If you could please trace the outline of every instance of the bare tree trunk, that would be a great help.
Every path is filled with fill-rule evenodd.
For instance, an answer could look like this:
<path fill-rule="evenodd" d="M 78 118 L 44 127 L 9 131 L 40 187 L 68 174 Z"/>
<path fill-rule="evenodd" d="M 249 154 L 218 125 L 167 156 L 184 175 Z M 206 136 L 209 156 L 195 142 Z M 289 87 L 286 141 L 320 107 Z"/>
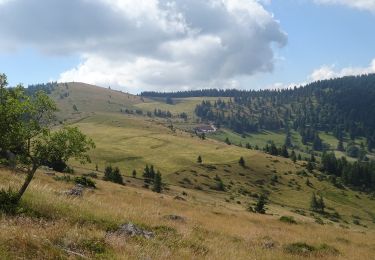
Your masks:
<path fill-rule="evenodd" d="M 29 169 L 27 175 L 27 176 L 23 185 L 19 191 L 18 194 L 18 200 L 19 202 L 21 198 L 25 192 L 33 178 L 38 167 L 36 164 L 33 164 L 32 169 Z"/>

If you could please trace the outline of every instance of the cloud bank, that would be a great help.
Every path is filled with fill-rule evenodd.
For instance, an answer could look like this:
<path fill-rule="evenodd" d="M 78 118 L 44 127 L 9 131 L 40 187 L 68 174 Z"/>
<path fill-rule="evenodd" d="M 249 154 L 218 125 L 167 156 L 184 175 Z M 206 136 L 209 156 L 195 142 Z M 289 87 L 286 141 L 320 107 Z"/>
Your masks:
<path fill-rule="evenodd" d="M 341 5 L 349 7 L 354 8 L 361 10 L 369 11 L 375 13 L 375 0 L 314 0 L 315 3 L 320 4 L 339 5 Z"/>
<path fill-rule="evenodd" d="M 0 4 L 0 38 L 0 49 L 9 50 L 32 46 L 47 55 L 80 55 L 82 62 L 75 67 L 61 74 L 59 81 L 83 81 L 95 84 L 118 86 L 126 90 L 152 89 L 171 90 L 199 87 L 211 84 L 227 84 L 237 77 L 248 76 L 261 72 L 271 72 L 274 67 L 276 49 L 286 45 L 287 35 L 282 30 L 278 21 L 256 0 L 140 0 L 136 1 L 132 0 L 8 0 Z"/>
<path fill-rule="evenodd" d="M 368 67 L 348 67 L 341 69 L 337 69 L 336 70 L 335 65 L 324 65 L 318 69 L 314 70 L 310 76 L 309 79 L 312 81 L 322 80 L 335 78 L 347 76 L 354 76 L 368 74 L 375 73 L 375 60 L 374 58 Z"/>

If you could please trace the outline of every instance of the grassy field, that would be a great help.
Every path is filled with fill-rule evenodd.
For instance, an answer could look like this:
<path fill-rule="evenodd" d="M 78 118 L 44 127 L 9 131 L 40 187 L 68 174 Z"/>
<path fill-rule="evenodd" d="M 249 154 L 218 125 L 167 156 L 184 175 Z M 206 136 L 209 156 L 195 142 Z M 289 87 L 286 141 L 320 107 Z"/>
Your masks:
<path fill-rule="evenodd" d="M 127 187 L 97 180 L 97 190 L 87 190 L 82 198 L 70 198 L 62 193 L 72 185 L 53 180 L 51 176 L 39 171 L 23 201 L 24 213 L 15 218 L 10 216 L 1 216 L 0 221 L 0 259 L 79 259 L 84 257 L 102 259 L 299 259 L 307 257 L 311 259 L 371 259 L 375 253 L 374 234 L 373 230 L 351 225 L 350 228 L 341 228 L 334 225 L 320 225 L 312 222 L 311 218 L 292 213 L 289 209 L 272 203 L 269 207 L 267 216 L 247 212 L 242 205 L 226 202 L 217 196 L 200 191 L 186 190 L 185 202 L 173 198 L 182 192 L 182 188 L 174 187 L 166 193 L 160 195 L 138 187 L 131 187 L 133 180 L 129 178 Z M 112 237 L 106 235 L 107 230 L 130 221 L 156 234 L 153 239 Z M 1 186 L 17 186 L 22 176 L 3 169 L 0 173 L 2 177 Z M 306 243 L 317 248 L 311 252 L 300 251 L 293 243 Z M 279 221 L 281 215 L 294 216 L 298 224 L 290 224 Z M 184 221 L 169 220 L 164 216 L 173 214 L 183 217 Z"/>
<path fill-rule="evenodd" d="M 327 181 L 317 179 L 318 173 L 314 175 L 307 173 L 300 175 L 295 174 L 304 169 L 302 161 L 294 165 L 291 160 L 270 156 L 260 152 L 222 143 L 214 140 L 202 140 L 197 137 L 181 131 L 173 131 L 158 121 L 136 117 L 122 115 L 98 114 L 74 124 L 95 140 L 97 148 L 91 152 L 92 164 L 81 167 L 76 164 L 77 172 L 82 173 L 87 173 L 95 170 L 95 164 L 99 165 L 99 170 L 103 171 L 104 167 L 109 164 L 119 167 L 124 176 L 130 176 L 134 168 L 140 178 L 145 164 L 151 164 L 163 174 L 164 181 L 169 184 L 186 188 L 190 190 L 201 190 L 219 197 L 232 203 L 241 203 L 245 208 L 247 203 L 254 200 L 251 195 L 263 193 L 268 193 L 272 201 L 278 205 L 308 210 L 311 193 L 318 192 L 328 199 L 327 203 L 342 216 L 341 224 L 352 223 L 352 215 L 359 215 L 364 222 L 371 227 L 373 219 L 370 215 L 375 214 L 375 207 L 365 207 L 374 203 L 368 196 L 355 193 L 349 190 L 341 190 L 335 187 Z M 227 188 L 226 192 L 220 193 L 215 192 L 216 176 L 223 180 Z M 247 167 L 243 168 L 238 165 L 238 161 L 241 156 L 245 159 Z M 196 162 L 198 155 L 204 160 L 202 165 Z M 307 178 L 312 183 L 310 187 L 306 185 Z M 271 180 L 277 176 L 277 183 Z"/>

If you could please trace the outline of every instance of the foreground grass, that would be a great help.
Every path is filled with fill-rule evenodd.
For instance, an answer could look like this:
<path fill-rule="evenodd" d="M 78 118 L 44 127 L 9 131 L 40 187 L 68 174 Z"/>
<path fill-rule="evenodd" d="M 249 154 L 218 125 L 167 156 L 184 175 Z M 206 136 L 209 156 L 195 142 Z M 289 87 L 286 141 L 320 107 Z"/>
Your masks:
<path fill-rule="evenodd" d="M 299 259 L 306 256 L 306 252 L 299 252 L 292 243 L 306 243 L 317 250 L 307 254 L 310 258 L 339 259 L 371 259 L 375 253 L 374 234 L 372 229 L 365 230 L 355 228 L 343 229 L 328 225 L 322 226 L 306 220 L 301 216 L 295 215 L 298 224 L 288 224 L 279 221 L 279 214 L 291 214 L 282 208 L 272 205 L 269 210 L 272 215 L 260 215 L 247 212 L 242 206 L 225 202 L 218 196 L 213 196 L 204 192 L 189 190 L 185 197 L 186 201 L 175 200 L 174 195 L 181 194 L 182 188 L 173 188 L 166 194 L 156 194 L 144 189 L 117 185 L 97 180 L 98 190 L 86 191 L 82 198 L 71 198 L 61 194 L 71 185 L 54 181 L 52 177 L 39 172 L 36 179 L 32 184 L 23 201 L 24 213 L 16 217 L 2 215 L 0 222 L 0 258 L 5 259 L 23 258 L 32 259 L 60 259 L 84 257 L 106 259 L 262 259 Z M 155 238 L 148 240 L 141 238 L 106 238 L 106 231 L 130 221 L 156 233 Z M 1 186 L 17 186 L 22 176 L 1 169 Z M 185 218 L 186 222 L 167 220 L 164 215 L 175 214 Z M 328 247 L 332 250 L 320 250 Z"/>

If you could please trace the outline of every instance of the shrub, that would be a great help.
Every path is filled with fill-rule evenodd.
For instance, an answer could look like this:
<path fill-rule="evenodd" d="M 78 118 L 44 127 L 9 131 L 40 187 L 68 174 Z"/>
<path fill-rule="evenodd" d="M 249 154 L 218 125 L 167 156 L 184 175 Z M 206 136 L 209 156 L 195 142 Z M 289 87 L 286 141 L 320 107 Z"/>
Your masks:
<path fill-rule="evenodd" d="M 98 177 L 97 173 L 93 172 L 91 172 L 89 173 L 82 175 L 84 176 L 93 178 L 97 179 L 95 178 L 99 178 Z"/>
<path fill-rule="evenodd" d="M 281 216 L 279 220 L 282 222 L 288 223 L 291 224 L 297 224 L 296 219 L 295 221 L 294 217 L 290 216 Z"/>
<path fill-rule="evenodd" d="M 289 244 L 285 247 L 285 249 L 288 253 L 295 254 L 303 255 L 307 255 L 315 251 L 316 249 L 316 248 L 303 242 L 299 242 L 295 243 Z"/>
<path fill-rule="evenodd" d="M 96 188 L 96 183 L 94 181 L 87 177 L 83 176 L 81 177 L 76 177 L 74 178 L 74 182 L 77 184 L 79 184 L 86 187 Z"/>
<path fill-rule="evenodd" d="M 15 214 L 17 210 L 18 206 L 18 193 L 10 189 L 7 191 L 3 189 L 1 189 L 0 192 L 0 212 L 3 212 L 7 214 Z"/>

